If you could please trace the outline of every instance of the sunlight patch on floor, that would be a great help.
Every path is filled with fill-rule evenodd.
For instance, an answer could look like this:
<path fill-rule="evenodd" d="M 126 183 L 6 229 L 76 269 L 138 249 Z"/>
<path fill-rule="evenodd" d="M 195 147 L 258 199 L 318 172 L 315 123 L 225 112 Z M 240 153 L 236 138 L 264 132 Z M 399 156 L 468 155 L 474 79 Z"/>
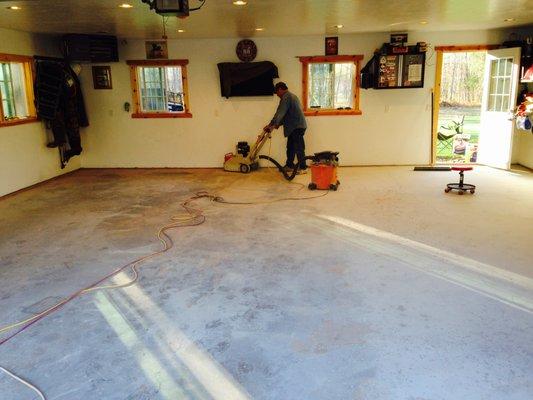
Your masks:
<path fill-rule="evenodd" d="M 316 215 L 320 219 L 334 223 L 350 230 L 354 230 L 367 236 L 382 239 L 401 246 L 384 246 L 379 243 L 366 241 L 365 243 L 369 248 L 400 260 L 410 267 L 456 284 L 489 297 L 526 312 L 533 313 L 533 280 L 524 276 L 456 254 L 443 250 L 400 236 L 340 217 L 328 215 Z M 438 263 L 422 259 L 417 254 L 404 250 L 409 249 L 418 251 L 450 264 L 455 268 L 444 267 Z M 359 237 L 356 242 L 361 245 Z M 344 238 L 350 240 L 349 236 Z"/>

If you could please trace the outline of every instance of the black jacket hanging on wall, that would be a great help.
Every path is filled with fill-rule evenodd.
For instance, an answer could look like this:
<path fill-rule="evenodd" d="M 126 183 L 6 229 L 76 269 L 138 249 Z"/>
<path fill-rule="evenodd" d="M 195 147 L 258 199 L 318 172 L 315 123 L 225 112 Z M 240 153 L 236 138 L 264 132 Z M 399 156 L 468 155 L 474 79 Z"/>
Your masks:
<path fill-rule="evenodd" d="M 52 130 L 54 139 L 47 147 L 58 147 L 60 152 L 62 169 L 71 157 L 81 154 L 82 150 L 79 130 L 80 126 L 85 127 L 89 125 L 80 84 L 78 77 L 67 62 L 59 59 L 36 58 L 36 73 L 35 92 L 37 113 L 40 118 L 46 121 Z"/>

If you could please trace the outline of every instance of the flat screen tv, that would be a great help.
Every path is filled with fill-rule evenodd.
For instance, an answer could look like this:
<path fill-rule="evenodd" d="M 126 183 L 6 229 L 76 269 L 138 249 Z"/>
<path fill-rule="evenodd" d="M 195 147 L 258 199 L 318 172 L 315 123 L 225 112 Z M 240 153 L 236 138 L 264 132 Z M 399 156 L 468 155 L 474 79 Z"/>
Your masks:
<path fill-rule="evenodd" d="M 243 63 L 221 63 L 217 64 L 220 75 L 221 95 L 227 98 L 237 96 L 269 96 L 273 95 L 274 86 L 273 82 L 274 78 L 278 78 L 278 69 L 272 62 L 264 61 L 265 62 Z"/>

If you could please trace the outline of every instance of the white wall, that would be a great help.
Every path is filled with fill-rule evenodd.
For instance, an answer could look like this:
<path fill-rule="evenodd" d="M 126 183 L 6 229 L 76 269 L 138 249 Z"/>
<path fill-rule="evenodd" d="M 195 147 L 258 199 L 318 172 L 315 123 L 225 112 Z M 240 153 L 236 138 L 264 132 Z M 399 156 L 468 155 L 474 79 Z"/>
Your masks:
<path fill-rule="evenodd" d="M 132 102 L 129 71 L 124 59 L 145 59 L 144 40 L 129 40 L 120 47 L 121 62 L 112 64 L 113 90 L 92 90 L 90 83 L 92 79 L 90 67 L 86 67 L 82 73 L 91 124 L 83 137 L 84 141 L 83 167 L 221 167 L 224 153 L 232 151 L 238 140 L 254 140 L 255 136 L 270 119 L 278 103 L 277 97 L 221 98 L 217 62 L 237 61 L 235 53 L 236 39 L 169 40 L 169 58 L 189 58 L 188 71 L 192 119 L 134 119 L 122 109 L 124 102 Z M 430 159 L 431 137 L 431 90 L 434 84 L 435 56 L 428 59 L 424 89 L 378 90 L 361 90 L 360 105 L 363 116 L 347 116 L 308 117 L 308 128 L 306 139 L 308 153 L 321 150 L 336 150 L 341 152 L 342 165 L 375 165 L 426 164 Z M 301 96 L 301 65 L 296 56 L 323 55 L 324 37 L 320 36 L 307 37 L 255 38 L 258 49 L 257 61 L 270 60 L 278 66 L 280 78 L 288 84 L 290 90 Z M 457 32 L 409 33 L 409 42 L 425 41 L 433 45 L 490 44 L 502 42 L 502 31 L 469 31 Z M 374 50 L 389 39 L 389 33 L 342 35 L 339 40 L 339 54 L 365 54 L 363 65 L 369 60 Z M 283 162 L 285 142 L 280 131 L 273 137 L 272 154 Z"/>
<path fill-rule="evenodd" d="M 516 152 L 516 156 L 514 158 L 515 162 L 523 166 L 533 169 L 533 135 L 531 131 L 517 131 L 515 134 L 515 140 L 518 141 Z"/>
<path fill-rule="evenodd" d="M 67 172 L 80 168 L 81 162 L 80 157 L 73 158 L 69 163 L 68 167 L 63 170 L 60 169 L 60 163 L 57 149 L 47 149 L 46 144 L 46 132 L 41 121 L 20 125 L 5 127 L 0 127 L 0 196 L 4 195 Z M 0 29 L 0 52 L 21 55 L 56 55 L 55 41 L 48 37 L 10 30 Z"/>

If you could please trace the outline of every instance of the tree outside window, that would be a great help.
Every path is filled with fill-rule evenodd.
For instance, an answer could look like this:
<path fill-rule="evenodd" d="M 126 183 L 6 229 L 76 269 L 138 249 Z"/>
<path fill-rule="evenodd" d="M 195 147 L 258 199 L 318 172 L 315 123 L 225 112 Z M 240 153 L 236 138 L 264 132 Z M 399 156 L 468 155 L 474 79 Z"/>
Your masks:
<path fill-rule="evenodd" d="M 20 123 L 32 121 L 36 120 L 36 114 L 33 102 L 33 94 L 32 57 L 0 54 L 0 126 L 10 125 Z"/>
<path fill-rule="evenodd" d="M 309 116 L 330 115 L 354 115 L 361 114 L 359 107 L 359 78 L 360 62 L 363 57 L 359 55 L 353 56 L 328 56 L 300 57 L 303 67 L 303 92 L 304 113 Z"/>

